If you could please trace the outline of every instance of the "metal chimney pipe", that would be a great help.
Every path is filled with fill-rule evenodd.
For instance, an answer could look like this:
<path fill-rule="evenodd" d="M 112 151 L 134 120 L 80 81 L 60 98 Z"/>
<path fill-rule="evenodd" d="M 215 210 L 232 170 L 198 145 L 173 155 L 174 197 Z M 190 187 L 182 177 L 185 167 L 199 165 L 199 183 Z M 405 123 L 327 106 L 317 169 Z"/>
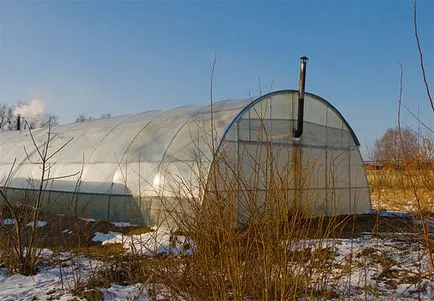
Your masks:
<path fill-rule="evenodd" d="M 17 131 L 19 131 L 21 130 L 21 117 L 18 113 L 17 117 L 16 128 Z"/>
<path fill-rule="evenodd" d="M 300 138 L 303 133 L 304 111 L 304 101 L 305 87 L 306 71 L 306 67 L 308 59 L 308 57 L 304 56 L 300 58 L 300 70 L 299 89 L 298 106 L 297 127 L 296 131 L 294 133 L 294 138 Z"/>

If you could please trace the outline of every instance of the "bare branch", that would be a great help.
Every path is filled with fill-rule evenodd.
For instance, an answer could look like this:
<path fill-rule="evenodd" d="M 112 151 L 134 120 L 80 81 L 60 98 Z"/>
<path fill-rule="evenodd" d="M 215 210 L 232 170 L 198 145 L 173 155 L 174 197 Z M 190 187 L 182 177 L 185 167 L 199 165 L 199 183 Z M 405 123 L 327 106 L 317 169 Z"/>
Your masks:
<path fill-rule="evenodd" d="M 80 171 L 72 174 L 71 174 L 59 176 L 53 177 L 48 177 L 44 180 L 47 182 L 53 180 L 55 180 L 67 178 L 74 177 L 80 174 Z"/>
<path fill-rule="evenodd" d="M 403 104 L 400 105 L 411 115 L 411 116 L 415 118 L 418 123 L 422 125 L 425 129 L 432 133 L 434 133 L 434 130 L 433 130 L 427 125 L 417 116 L 406 106 Z"/>
<path fill-rule="evenodd" d="M 401 107 L 402 101 L 403 83 L 403 68 L 401 63 L 399 63 L 400 67 L 400 85 L 398 102 L 397 119 L 397 124 L 399 132 L 401 134 L 401 125 L 400 127 L 401 121 Z M 402 136 L 400 135 L 401 137 L 401 141 L 402 140 Z"/>
<path fill-rule="evenodd" d="M 24 151 L 28 160 L 33 164 L 36 164 L 34 165 L 41 164 L 37 162 L 32 160 L 28 152 L 27 151 L 26 147 L 24 146 L 23 145 Z"/>
<path fill-rule="evenodd" d="M 261 81 L 260 76 L 257 76 L 258 83 L 259 95 L 260 96 L 262 96 L 262 94 Z"/>
<path fill-rule="evenodd" d="M 413 20 L 414 24 L 414 32 L 418 50 L 420 61 L 420 67 L 422 72 L 424 84 L 425 86 L 426 92 L 430 102 L 432 111 L 434 112 L 434 105 L 430 91 L 428 84 L 425 70 L 424 66 L 423 57 L 421 46 L 418 34 L 417 17 L 417 0 L 414 0 Z"/>
<path fill-rule="evenodd" d="M 52 158 L 66 147 L 73 139 L 74 138 L 70 138 L 70 139 L 57 149 L 57 150 L 47 157 L 47 160 L 50 160 Z"/>
<path fill-rule="evenodd" d="M 270 87 L 268 91 L 268 93 L 271 93 L 272 90 L 274 85 L 274 77 L 271 82 Z"/>
<path fill-rule="evenodd" d="M 26 124 L 29 130 L 29 133 L 32 140 L 32 142 L 41 160 L 43 160 L 43 156 L 34 138 L 32 131 L 29 126 L 27 121 L 25 121 Z"/>
<path fill-rule="evenodd" d="M 210 123 L 212 147 L 213 156 L 215 152 L 214 137 L 214 125 L 213 106 L 213 90 L 214 80 L 216 61 L 216 55 L 214 55 L 213 65 L 212 67 L 210 83 Z"/>

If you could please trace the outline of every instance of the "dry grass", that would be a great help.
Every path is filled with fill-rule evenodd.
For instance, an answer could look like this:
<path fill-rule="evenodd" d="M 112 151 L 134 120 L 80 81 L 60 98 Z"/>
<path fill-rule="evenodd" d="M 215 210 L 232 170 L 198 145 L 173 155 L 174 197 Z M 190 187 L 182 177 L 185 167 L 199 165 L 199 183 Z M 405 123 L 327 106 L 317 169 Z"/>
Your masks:
<path fill-rule="evenodd" d="M 434 272 L 434 254 L 433 219 L 434 207 L 434 171 L 430 165 L 426 163 L 426 167 L 417 169 L 411 168 L 411 162 L 406 162 L 405 168 L 401 170 L 391 169 L 385 169 L 377 171 L 369 171 L 368 176 L 371 185 L 373 205 L 375 209 L 381 210 L 385 209 L 390 210 L 409 212 L 413 215 L 415 226 L 413 232 L 417 233 L 429 261 L 431 272 Z"/>
<path fill-rule="evenodd" d="M 117 232 L 126 235 L 130 235 L 146 233 L 152 230 L 148 227 L 117 227 L 110 222 L 98 221 L 85 221 L 87 220 L 68 216 L 60 216 L 41 213 L 40 220 L 48 222 L 46 226 L 37 229 L 40 235 L 40 239 L 37 244 L 37 248 L 48 248 L 54 251 L 59 252 L 67 251 L 96 258 L 104 258 L 107 256 L 121 254 L 123 250 L 120 245 L 112 244 L 103 247 L 99 242 L 92 241 L 93 237 L 96 232 L 106 233 L 110 232 Z M 6 232 L 0 230 L 0 239 L 7 240 Z M 7 251 L 7 245 L 3 242 L 0 246 L 0 251 Z M 24 232 L 32 230 L 30 227 L 26 227 Z M 11 229 L 14 225 L 5 225 Z M 0 206 L 0 211 L 6 208 Z M 8 217 L 6 213 L 4 216 Z"/>
<path fill-rule="evenodd" d="M 434 170 L 427 169 L 423 170 L 412 170 L 409 172 L 405 170 L 385 169 L 386 170 L 368 171 L 368 179 L 371 186 L 372 199 L 374 209 L 383 210 L 381 209 L 409 212 L 419 210 L 418 205 L 420 204 L 422 211 L 429 212 L 434 211 Z M 417 192 L 417 198 L 416 200 L 415 191 Z"/>

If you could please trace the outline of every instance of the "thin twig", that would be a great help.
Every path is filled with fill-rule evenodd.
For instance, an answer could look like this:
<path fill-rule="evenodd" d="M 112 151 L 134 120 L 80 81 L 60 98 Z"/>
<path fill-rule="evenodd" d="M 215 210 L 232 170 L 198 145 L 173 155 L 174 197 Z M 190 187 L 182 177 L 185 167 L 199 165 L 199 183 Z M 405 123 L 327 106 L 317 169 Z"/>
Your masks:
<path fill-rule="evenodd" d="M 44 180 L 47 182 L 49 181 L 62 179 L 74 177 L 80 174 L 80 171 L 79 170 L 78 172 L 71 174 L 59 176 L 53 177 L 48 177 Z"/>
<path fill-rule="evenodd" d="M 215 154 L 215 150 L 214 133 L 214 125 L 213 106 L 213 92 L 214 78 L 216 62 L 216 55 L 214 55 L 213 63 L 212 68 L 210 82 L 210 119 L 211 133 L 212 149 L 213 155 Z"/>
<path fill-rule="evenodd" d="M 262 96 L 262 94 L 261 81 L 260 76 L 257 76 L 258 84 L 259 92 L 259 96 Z"/>
<path fill-rule="evenodd" d="M 31 129 L 30 126 L 29 126 L 27 121 L 25 119 L 25 122 L 29 130 L 29 133 L 32 140 L 32 142 L 35 148 L 38 153 L 40 159 L 43 160 L 43 156 L 35 140 Z"/>
<path fill-rule="evenodd" d="M 53 159 L 52 158 L 66 147 L 74 138 L 70 138 L 69 140 L 65 142 L 62 146 L 57 149 L 57 150 L 47 157 L 47 160 Z"/>
<path fill-rule="evenodd" d="M 407 110 L 408 114 L 409 112 L 411 116 L 415 118 L 417 122 L 421 125 L 427 130 L 432 133 L 434 133 L 434 130 L 432 129 L 427 125 L 417 116 L 406 106 L 403 104 L 401 104 L 402 107 L 406 110 Z"/>
<path fill-rule="evenodd" d="M 430 91 L 428 84 L 425 70 L 424 66 L 423 57 L 421 46 L 418 34 L 417 17 L 417 0 L 414 0 L 413 20 L 414 22 L 414 32 L 418 50 L 420 61 L 420 67 L 422 72 L 424 84 L 425 86 L 426 92 L 430 102 L 432 111 L 434 112 L 434 105 Z"/>

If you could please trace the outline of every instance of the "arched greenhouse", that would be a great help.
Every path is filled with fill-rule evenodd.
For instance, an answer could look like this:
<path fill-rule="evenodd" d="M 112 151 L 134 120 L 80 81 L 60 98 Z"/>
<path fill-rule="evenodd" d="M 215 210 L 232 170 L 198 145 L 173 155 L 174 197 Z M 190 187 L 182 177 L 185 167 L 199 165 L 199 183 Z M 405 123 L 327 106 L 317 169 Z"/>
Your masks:
<path fill-rule="evenodd" d="M 294 90 L 285 90 L 271 93 L 254 99 L 221 101 L 204 107 L 184 106 L 165 111 L 152 111 L 130 116 L 123 116 L 53 127 L 48 152 L 54 156 L 48 160 L 44 177 L 44 209 L 57 214 L 67 214 L 113 221 L 128 221 L 138 224 L 153 225 L 163 222 L 168 212 L 190 198 L 200 200 L 219 191 L 228 189 L 224 181 L 237 182 L 232 187 L 237 194 L 239 214 L 248 214 L 248 192 L 254 191 L 261 200 L 258 205 L 274 201 L 266 196 L 271 185 L 286 194 L 289 208 L 295 204 L 308 216 L 368 213 L 371 209 L 369 188 L 359 148 L 359 142 L 352 129 L 337 109 L 321 97 L 308 93 L 304 94 L 304 107 L 301 136 L 293 134 L 298 127 L 299 92 Z M 35 145 L 41 148 L 47 140 L 48 128 L 32 130 L 33 141 L 28 131 L 0 132 L 0 182 L 6 188 L 9 201 L 16 203 L 31 199 L 41 180 L 41 167 Z"/>

